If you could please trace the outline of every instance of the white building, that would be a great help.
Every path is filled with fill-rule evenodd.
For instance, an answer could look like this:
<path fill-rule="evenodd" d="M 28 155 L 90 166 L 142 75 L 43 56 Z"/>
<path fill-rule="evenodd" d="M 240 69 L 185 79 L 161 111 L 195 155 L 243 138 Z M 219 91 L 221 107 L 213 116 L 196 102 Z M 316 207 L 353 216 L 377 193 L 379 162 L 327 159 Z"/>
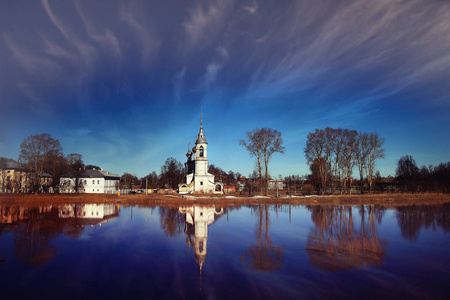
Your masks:
<path fill-rule="evenodd" d="M 214 183 L 214 175 L 208 173 L 208 167 L 209 165 L 207 157 L 207 146 L 208 144 L 205 138 L 202 125 L 202 116 L 201 121 L 200 129 L 195 145 L 191 151 L 188 146 L 187 161 L 185 164 L 186 174 L 186 183 L 179 186 L 179 193 L 223 193 L 223 184 L 219 183 Z"/>
<path fill-rule="evenodd" d="M 79 193 L 113 193 L 117 192 L 119 184 L 120 176 L 103 170 L 104 169 L 95 169 L 90 170 L 84 170 L 79 179 Z M 60 191 L 63 193 L 75 193 L 75 178 L 71 177 L 62 177 L 60 180 Z"/>

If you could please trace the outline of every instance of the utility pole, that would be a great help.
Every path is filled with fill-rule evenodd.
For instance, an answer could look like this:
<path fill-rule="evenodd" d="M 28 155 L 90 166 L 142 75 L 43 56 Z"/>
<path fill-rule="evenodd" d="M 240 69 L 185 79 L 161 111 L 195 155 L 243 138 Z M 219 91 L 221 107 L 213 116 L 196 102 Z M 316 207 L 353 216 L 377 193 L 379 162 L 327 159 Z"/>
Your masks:
<path fill-rule="evenodd" d="M 146 197 L 148 194 L 148 177 L 146 177 Z"/>

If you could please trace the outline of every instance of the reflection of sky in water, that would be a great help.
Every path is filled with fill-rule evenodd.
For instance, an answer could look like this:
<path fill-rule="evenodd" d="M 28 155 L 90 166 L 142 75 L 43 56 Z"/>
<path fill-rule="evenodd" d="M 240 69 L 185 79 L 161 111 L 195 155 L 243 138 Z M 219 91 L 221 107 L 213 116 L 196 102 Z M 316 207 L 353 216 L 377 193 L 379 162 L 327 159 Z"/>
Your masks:
<path fill-rule="evenodd" d="M 360 207 L 291 207 L 259 206 L 224 209 L 223 214 L 211 214 L 206 239 L 192 229 L 186 233 L 186 215 L 175 208 L 120 207 L 119 215 L 100 225 L 79 226 L 81 221 L 73 218 L 58 219 L 55 205 L 50 213 L 42 214 L 29 214 L 28 218 L 8 224 L 0 224 L 0 258 L 6 260 L 0 264 L 0 283 L 5 294 L 20 297 L 56 297 L 117 298 L 126 297 L 171 298 L 297 298 L 301 297 L 364 298 L 431 297 L 448 296 L 450 235 L 449 230 L 449 207 L 403 210 L 401 218 L 396 210 L 379 210 L 371 206 L 375 222 L 369 223 L 369 207 L 365 207 L 365 217 L 362 231 Z M 206 255 L 200 279 L 198 245 L 200 239 L 205 243 Z M 21 238 L 30 237 L 31 228 L 39 231 L 33 237 L 41 243 L 36 247 Z M 363 253 L 358 247 L 367 248 L 369 244 L 386 253 L 374 255 L 371 251 Z M 192 211 L 208 213 L 206 209 L 191 207 Z M 369 236 L 361 247 L 364 235 Z M 202 223 L 201 217 L 196 217 L 197 222 Z"/>

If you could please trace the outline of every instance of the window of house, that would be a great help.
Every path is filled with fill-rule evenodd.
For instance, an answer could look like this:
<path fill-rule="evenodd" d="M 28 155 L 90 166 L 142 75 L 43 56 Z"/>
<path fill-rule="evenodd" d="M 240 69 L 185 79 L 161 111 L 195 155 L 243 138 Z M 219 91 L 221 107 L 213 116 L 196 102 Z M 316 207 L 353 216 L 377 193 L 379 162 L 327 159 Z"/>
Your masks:
<path fill-rule="evenodd" d="M 95 184 L 95 180 L 92 180 L 92 184 Z"/>
<path fill-rule="evenodd" d="M 87 180 L 84 180 L 84 184 L 87 185 Z"/>
<path fill-rule="evenodd" d="M 97 184 L 100 184 L 100 180 L 97 180 Z"/>

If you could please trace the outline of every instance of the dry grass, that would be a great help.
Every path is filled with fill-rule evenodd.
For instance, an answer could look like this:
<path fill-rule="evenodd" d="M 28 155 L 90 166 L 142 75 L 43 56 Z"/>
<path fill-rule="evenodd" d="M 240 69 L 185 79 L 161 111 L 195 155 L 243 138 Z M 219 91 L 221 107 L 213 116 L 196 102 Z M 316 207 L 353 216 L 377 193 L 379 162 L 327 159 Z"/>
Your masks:
<path fill-rule="evenodd" d="M 173 206 L 199 204 L 211 204 L 224 207 L 229 206 L 252 205 L 267 204 L 276 205 L 358 205 L 373 204 L 387 206 L 420 205 L 429 204 L 441 204 L 450 202 L 450 194 L 386 194 L 364 195 L 349 195 L 329 196 L 283 197 L 279 198 L 273 197 L 252 197 L 225 195 L 226 196 L 208 195 L 188 195 L 184 196 L 177 194 L 162 195 L 160 194 L 115 195 L 101 194 L 82 194 L 78 195 L 70 194 L 41 194 L 37 195 L 23 194 L 0 194 L 0 203 L 7 204 L 45 204 L 80 203 L 113 203 L 129 205 L 142 205 L 149 206 L 164 205 Z"/>

